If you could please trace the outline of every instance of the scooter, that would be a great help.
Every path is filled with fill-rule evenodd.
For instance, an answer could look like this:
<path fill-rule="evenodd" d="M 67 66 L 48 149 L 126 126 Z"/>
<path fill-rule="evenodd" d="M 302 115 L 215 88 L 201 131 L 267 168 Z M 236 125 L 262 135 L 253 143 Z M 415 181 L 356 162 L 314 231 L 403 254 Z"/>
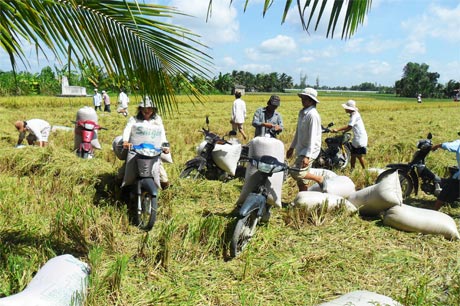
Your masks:
<path fill-rule="evenodd" d="M 136 171 L 136 178 L 131 188 L 130 195 L 130 202 L 128 206 L 134 225 L 145 231 L 151 230 L 156 221 L 158 205 L 158 189 L 155 183 L 152 171 L 153 166 L 159 161 L 160 155 L 164 147 L 168 147 L 170 144 L 164 143 L 161 148 L 155 148 L 155 146 L 151 144 L 141 143 L 141 144 L 132 146 L 128 154 L 135 154 L 130 159 L 135 159 Z"/>
<path fill-rule="evenodd" d="M 245 175 L 247 158 L 249 150 L 248 146 L 243 145 L 239 154 L 239 158 L 237 162 L 236 170 L 234 175 L 221 168 L 216 162 L 213 152 L 217 144 L 228 144 L 233 145 L 235 144 L 228 141 L 214 133 L 210 132 L 209 125 L 209 117 L 206 115 L 206 122 L 207 128 L 203 127 L 201 131 L 203 134 L 205 139 L 197 149 L 197 156 L 194 158 L 186 162 L 184 170 L 180 173 L 180 178 L 190 178 L 195 179 L 204 178 L 210 180 L 216 180 L 227 181 L 236 178 L 244 178 Z"/>
<path fill-rule="evenodd" d="M 267 184 L 268 179 L 275 173 L 290 170 L 299 171 L 300 169 L 290 167 L 285 163 L 279 161 L 274 157 L 265 155 L 257 159 L 249 158 L 249 162 L 257 169 L 257 173 L 260 175 L 260 179 L 259 183 L 253 192 L 250 193 L 238 211 L 238 219 L 230 243 L 230 256 L 233 258 L 239 255 L 244 249 L 255 234 L 257 225 L 259 223 L 265 223 L 269 221 L 270 217 L 270 207 L 267 202 L 269 191 Z"/>
<path fill-rule="evenodd" d="M 321 168 L 331 170 L 342 170 L 347 166 L 351 156 L 350 148 L 351 144 L 350 145 L 351 133 L 346 132 L 341 135 L 338 135 L 333 137 L 329 137 L 325 139 L 326 147 L 324 148 L 322 147 L 319 155 L 317 159 L 316 158 L 312 166 L 312 167 L 317 168 Z M 329 133 L 331 132 L 330 128 L 335 124 L 332 122 L 325 127 L 322 126 L 322 133 Z"/>
<path fill-rule="evenodd" d="M 82 140 L 78 147 L 76 151 L 76 155 L 84 159 L 90 159 L 94 157 L 94 147 L 92 143 L 94 137 L 97 130 L 108 130 L 102 127 L 95 122 L 91 120 L 80 120 L 78 121 L 71 121 L 75 124 L 79 131 L 78 131 L 81 135 Z"/>
<path fill-rule="evenodd" d="M 408 164 L 401 163 L 389 164 L 385 167 L 389 168 L 380 174 L 376 179 L 376 183 L 380 182 L 385 177 L 397 170 L 398 172 L 400 182 L 403 196 L 404 199 L 409 197 L 412 192 L 416 195 L 418 194 L 419 186 L 425 193 L 437 196 L 440 192 L 444 183 L 442 179 L 428 168 L 425 163 L 425 159 L 431 151 L 433 145 L 432 140 L 432 134 L 429 132 L 426 139 L 420 139 L 417 144 L 417 150 L 414 154 L 412 159 Z M 449 167 L 450 177 L 458 170 L 457 167 Z"/>

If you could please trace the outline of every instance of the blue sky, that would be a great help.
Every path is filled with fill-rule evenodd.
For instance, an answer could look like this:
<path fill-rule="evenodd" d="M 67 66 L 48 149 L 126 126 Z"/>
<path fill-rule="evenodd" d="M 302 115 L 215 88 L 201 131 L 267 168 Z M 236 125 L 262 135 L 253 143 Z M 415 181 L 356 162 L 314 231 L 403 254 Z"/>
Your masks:
<path fill-rule="evenodd" d="M 263 0 L 250 0 L 247 11 L 243 12 L 244 0 L 234 0 L 230 7 L 230 0 L 213 0 L 213 14 L 206 24 L 206 15 L 208 0 L 165 0 L 146 2 L 167 4 L 175 7 L 179 10 L 195 17 L 174 18 L 172 22 L 185 26 L 201 36 L 199 40 L 211 48 L 205 52 L 213 57 L 214 67 L 213 71 L 216 75 L 220 72 L 225 73 L 235 70 L 249 71 L 254 74 L 275 72 L 289 74 L 297 84 L 301 75 L 306 75 L 308 84 L 315 84 L 318 78 L 320 86 L 350 86 L 368 82 L 391 86 L 401 78 L 404 65 L 409 62 L 424 63 L 429 65 L 429 71 L 440 73 L 439 83 L 444 84 L 451 79 L 460 80 L 460 0 L 373 0 L 371 9 L 365 21 L 352 38 L 345 40 L 340 40 L 340 31 L 336 32 L 335 39 L 326 38 L 324 21 L 318 31 L 307 33 L 302 30 L 295 5 L 293 5 L 285 23 L 281 26 L 281 18 L 286 0 L 276 0 L 264 18 L 262 16 Z M 32 71 L 39 71 L 43 66 L 54 65 L 53 61 L 48 62 L 41 56 L 37 59 L 32 47 L 29 56 Z M 0 50 L 0 70 L 11 70 L 8 58 Z"/>

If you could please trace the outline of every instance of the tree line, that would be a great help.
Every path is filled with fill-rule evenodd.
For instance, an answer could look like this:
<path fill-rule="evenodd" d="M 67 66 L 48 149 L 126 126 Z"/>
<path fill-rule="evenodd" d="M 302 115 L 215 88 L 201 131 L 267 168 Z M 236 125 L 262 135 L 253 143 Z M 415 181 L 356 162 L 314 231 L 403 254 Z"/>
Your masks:
<path fill-rule="evenodd" d="M 189 81 L 195 89 L 204 94 L 229 94 L 236 85 L 245 86 L 247 92 L 282 92 L 289 89 L 302 89 L 308 86 L 324 90 L 348 90 L 373 91 L 381 93 L 393 94 L 403 97 L 414 97 L 420 93 L 423 97 L 444 98 L 452 98 L 460 88 L 460 81 L 452 80 L 445 84 L 438 83 L 439 73 L 429 71 L 429 66 L 424 63 L 420 64 L 410 62 L 404 67 L 402 79 L 396 81 L 394 87 L 384 86 L 369 82 L 363 83 L 349 87 L 340 86 L 332 87 L 319 85 L 319 78 L 315 79 L 315 84 L 307 84 L 307 75 L 301 76 L 299 84 L 294 84 L 292 77 L 284 73 L 277 72 L 253 74 L 246 71 L 234 71 L 219 75 L 210 80 L 185 73 L 171 78 L 175 94 L 181 94 L 187 92 Z M 86 87 L 88 89 L 98 88 L 117 93 L 123 85 L 121 81 L 106 74 L 102 68 L 93 64 L 87 65 L 80 65 L 77 70 L 69 70 L 66 65 L 62 69 L 47 67 L 43 68 L 40 73 L 21 72 L 17 73 L 0 71 L 0 96 L 25 95 L 59 95 L 61 91 L 60 81 L 62 76 L 67 75 L 70 85 Z"/>

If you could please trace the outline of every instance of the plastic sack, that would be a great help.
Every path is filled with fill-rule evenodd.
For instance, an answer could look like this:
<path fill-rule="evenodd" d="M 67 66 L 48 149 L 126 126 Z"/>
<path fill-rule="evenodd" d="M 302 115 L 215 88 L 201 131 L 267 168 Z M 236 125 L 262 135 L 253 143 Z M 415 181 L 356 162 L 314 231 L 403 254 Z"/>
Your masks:
<path fill-rule="evenodd" d="M 238 161 L 240 157 L 242 148 L 241 144 L 216 144 L 212 152 L 212 156 L 213 160 L 219 168 L 232 175 L 234 175 L 237 167 Z"/>
<path fill-rule="evenodd" d="M 373 306 L 377 305 L 388 306 L 403 306 L 403 305 L 394 300 L 387 296 L 368 291 L 362 290 L 355 291 L 345 294 L 338 298 L 328 302 L 317 305 L 318 306 L 343 306 L 347 305 L 354 306 Z"/>
<path fill-rule="evenodd" d="M 77 111 L 76 118 L 76 122 L 81 121 L 90 120 L 96 122 L 94 123 L 98 123 L 98 117 L 96 112 L 93 108 L 86 106 L 81 108 Z M 82 128 L 75 125 L 74 132 L 74 150 L 78 149 L 82 140 L 81 132 Z M 98 130 L 94 131 L 94 136 L 91 142 L 91 143 L 94 148 L 101 149 L 101 146 L 98 140 Z"/>
<path fill-rule="evenodd" d="M 402 205 L 402 193 L 397 171 L 382 179 L 379 183 L 373 185 L 362 189 L 351 194 L 347 199 L 359 209 L 359 213 L 366 216 L 378 216 L 380 212 L 381 212 L 397 205 Z"/>
<path fill-rule="evenodd" d="M 87 264 L 68 254 L 52 258 L 39 270 L 24 290 L 16 294 L 4 298 L 0 298 L 0 306 L 52 306 L 75 305 L 83 305 L 86 294 L 90 269 Z"/>
<path fill-rule="evenodd" d="M 343 197 L 336 195 L 324 193 L 317 191 L 300 191 L 296 196 L 293 202 L 295 207 L 305 207 L 309 211 L 314 209 L 320 206 L 327 205 L 327 212 L 337 208 L 342 204 L 348 212 L 354 212 L 358 209 L 355 206 Z"/>
<path fill-rule="evenodd" d="M 128 150 L 123 148 L 123 141 L 122 136 L 116 136 L 112 143 L 112 148 L 114 152 L 118 159 L 122 160 L 126 160 L 127 156 Z"/>
<path fill-rule="evenodd" d="M 284 145 L 279 139 L 264 137 L 256 137 L 248 144 L 249 148 L 249 158 L 259 158 L 264 155 L 268 155 L 277 158 L 279 162 L 284 162 Z M 284 178 L 284 172 L 278 172 L 269 177 L 267 183 L 268 194 L 267 201 L 268 205 L 275 205 L 281 208 L 281 198 L 282 186 Z M 257 170 L 253 165 L 249 164 L 246 170 L 245 181 L 237 203 L 237 205 L 243 204 L 248 195 L 258 186 L 260 179 L 260 175 Z"/>
<path fill-rule="evenodd" d="M 321 176 L 327 179 L 330 178 L 337 176 L 337 174 L 336 173 L 332 171 L 327 169 L 317 168 L 310 168 L 309 171 L 311 173 L 318 176 Z"/>
<path fill-rule="evenodd" d="M 324 188 L 322 190 L 318 183 L 316 183 L 309 187 L 308 191 L 317 191 L 335 195 L 347 198 L 353 193 L 356 192 L 355 185 L 353 181 L 349 177 L 345 176 L 335 176 L 333 177 L 325 178 Z"/>
<path fill-rule="evenodd" d="M 455 240 L 460 238 L 456 223 L 453 218 L 446 214 L 441 212 L 432 210 L 415 207 L 403 204 L 404 205 L 393 207 L 387 210 L 384 215 L 383 222 L 386 225 L 403 231 L 427 234 L 441 235 L 448 239 Z"/>

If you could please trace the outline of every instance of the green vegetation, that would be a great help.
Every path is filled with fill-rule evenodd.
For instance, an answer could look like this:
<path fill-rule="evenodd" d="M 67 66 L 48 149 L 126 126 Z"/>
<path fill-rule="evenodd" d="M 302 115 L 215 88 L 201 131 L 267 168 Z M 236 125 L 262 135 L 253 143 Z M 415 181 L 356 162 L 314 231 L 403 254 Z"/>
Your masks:
<path fill-rule="evenodd" d="M 243 183 L 237 180 L 228 182 L 179 180 L 178 176 L 185 162 L 195 156 L 195 148 L 203 139 L 198 131 L 205 123 L 205 115 L 210 115 L 210 129 L 222 135 L 230 130 L 229 120 L 233 96 L 208 96 L 205 104 L 193 104 L 179 96 L 179 111 L 163 117 L 175 164 L 165 165 L 173 186 L 160 194 L 158 220 L 151 232 L 145 234 L 129 224 L 125 205 L 121 201 L 116 174 L 122 162 L 116 159 L 111 149 L 111 141 L 122 132 L 127 119 L 116 113 L 99 113 L 99 123 L 110 130 L 99 132 L 99 138 L 103 147 L 92 160 L 81 160 L 72 153 L 73 132 L 59 130 L 51 134 L 49 147 L 42 149 L 37 147 L 13 148 L 18 136 L 12 124 L 17 120 L 43 118 L 53 125 L 70 126 L 79 107 L 92 104 L 91 98 L 26 97 L 0 98 L 1 137 L 0 190 L 0 297 L 11 295 L 24 289 L 38 269 L 49 259 L 59 254 L 70 253 L 91 264 L 92 272 L 86 305 L 314 305 L 354 290 L 368 290 L 389 296 L 407 305 L 458 305 L 460 300 L 459 242 L 446 240 L 442 237 L 403 232 L 384 226 L 380 219 L 363 219 L 357 215 L 349 216 L 340 212 L 327 214 L 321 212 L 310 221 L 300 212 L 287 208 L 273 210 L 272 219 L 268 225 L 260 227 L 254 239 L 238 259 L 228 260 L 228 239 L 235 221 L 231 214 Z M 379 95 L 355 96 L 320 95 L 319 110 L 324 124 L 333 121 L 338 125 L 346 124 L 348 118 L 340 105 L 350 98 L 355 98 L 365 122 L 370 139 L 367 160 L 369 167 L 383 168 L 389 162 L 407 162 L 415 149 L 417 140 L 431 131 L 435 143 L 457 138 L 457 122 L 460 103 L 425 99 L 421 105 L 413 99 L 397 99 Z M 280 138 L 287 148 L 293 136 L 300 102 L 296 95 L 282 95 L 281 111 L 286 127 Z M 446 167 L 455 163 L 455 155 L 439 151 L 428 156 L 427 165 L 441 175 Z M 359 168 L 352 172 L 347 168 L 344 173 L 355 182 L 357 189 L 373 184 L 377 174 Z M 265 105 L 269 95 L 247 95 L 248 120 L 244 125 L 251 136 L 254 130 L 249 124 L 256 108 Z M 298 191 L 290 177 L 283 186 L 283 203 L 290 203 Z M 433 203 L 434 198 L 422 193 L 409 204 L 426 207 Z M 458 207 L 445 207 L 441 210 L 457 219 L 460 213 Z M 130 113 L 135 114 L 136 97 L 131 97 Z"/>

